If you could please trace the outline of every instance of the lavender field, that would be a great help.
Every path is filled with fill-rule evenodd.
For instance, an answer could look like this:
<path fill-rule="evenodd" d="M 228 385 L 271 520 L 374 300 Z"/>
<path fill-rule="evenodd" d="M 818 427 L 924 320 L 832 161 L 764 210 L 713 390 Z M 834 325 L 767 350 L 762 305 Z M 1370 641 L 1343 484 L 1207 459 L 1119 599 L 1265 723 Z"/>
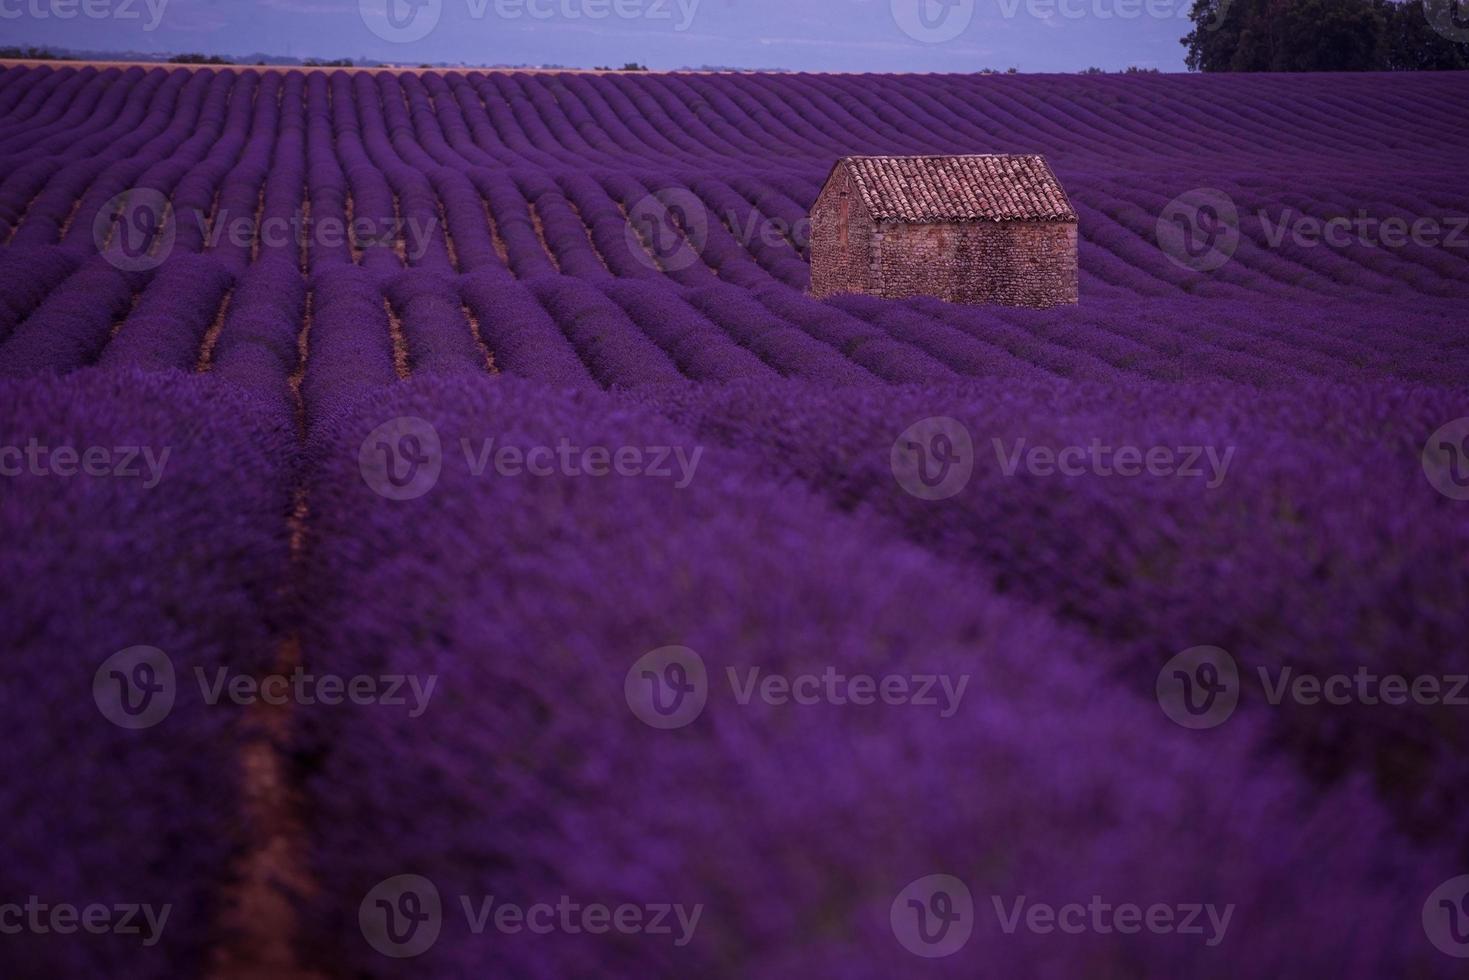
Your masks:
<path fill-rule="evenodd" d="M 13 977 L 742 977 L 1429 978 L 1462 976 L 1469 949 L 1469 196 L 1469 80 L 1462 73 L 1185 76 L 678 74 L 15 67 L 0 69 L 0 606 L 5 623 L 0 957 Z M 1043 310 L 808 293 L 810 206 L 839 156 L 1043 153 L 1079 216 L 1080 304 Z"/>

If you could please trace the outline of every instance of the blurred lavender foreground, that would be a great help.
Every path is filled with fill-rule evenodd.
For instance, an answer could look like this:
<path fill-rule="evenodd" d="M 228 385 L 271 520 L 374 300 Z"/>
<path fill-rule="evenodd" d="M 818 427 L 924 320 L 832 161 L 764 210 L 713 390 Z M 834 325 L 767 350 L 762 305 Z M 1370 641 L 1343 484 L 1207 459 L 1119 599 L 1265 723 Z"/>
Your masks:
<path fill-rule="evenodd" d="M 1459 76 L 777 76 L 275 72 L 8 67 L 0 80 L 0 506 L 8 675 L 2 697 L 6 869 L 0 872 L 0 950 L 8 976 L 211 977 L 1451 977 L 1469 954 L 1469 725 L 1469 344 L 1462 330 L 1469 270 L 1460 166 L 1469 145 Z M 1080 216 L 1081 305 L 1032 311 L 856 297 L 808 298 L 803 215 L 838 154 L 1039 151 L 1057 171 Z M 1346 241 L 1301 231 L 1345 216 Z"/>

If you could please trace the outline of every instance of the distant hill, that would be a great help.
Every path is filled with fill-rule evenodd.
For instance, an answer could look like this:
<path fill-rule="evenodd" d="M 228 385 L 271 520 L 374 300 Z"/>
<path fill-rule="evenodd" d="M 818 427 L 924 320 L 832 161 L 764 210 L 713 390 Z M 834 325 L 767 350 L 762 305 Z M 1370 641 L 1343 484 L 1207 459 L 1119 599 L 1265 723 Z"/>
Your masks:
<path fill-rule="evenodd" d="M 75 61 L 92 62 L 195 63 L 247 66 L 288 67 L 405 67 L 471 70 L 476 69 L 558 69 L 577 70 L 578 66 L 552 64 L 471 64 L 464 62 L 387 62 L 365 57 L 342 58 L 296 57 L 261 53 L 213 55 L 183 52 L 103 51 L 42 46 L 2 46 L 0 50 L 0 59 Z M 786 72 L 790 69 L 702 65 L 677 67 L 671 71 L 729 72 Z M 650 70 L 643 66 L 638 66 L 638 70 Z"/>

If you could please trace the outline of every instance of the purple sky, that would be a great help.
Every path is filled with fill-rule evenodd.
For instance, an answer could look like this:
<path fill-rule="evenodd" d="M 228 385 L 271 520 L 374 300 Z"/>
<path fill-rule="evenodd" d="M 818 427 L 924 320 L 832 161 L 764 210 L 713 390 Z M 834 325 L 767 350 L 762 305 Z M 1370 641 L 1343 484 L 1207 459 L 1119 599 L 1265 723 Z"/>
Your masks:
<path fill-rule="evenodd" d="M 1188 0 L 411 0 L 343 0 L 0 0 L 0 44 L 52 44 L 80 49 L 245 54 L 256 52 L 296 56 L 371 58 L 393 63 L 556 64 L 581 67 L 639 61 L 655 69 L 707 65 L 846 71 L 967 71 L 1016 67 L 1023 71 L 1075 71 L 1092 65 L 1113 70 L 1132 65 L 1182 72 L 1183 49 L 1177 40 L 1189 30 Z"/>

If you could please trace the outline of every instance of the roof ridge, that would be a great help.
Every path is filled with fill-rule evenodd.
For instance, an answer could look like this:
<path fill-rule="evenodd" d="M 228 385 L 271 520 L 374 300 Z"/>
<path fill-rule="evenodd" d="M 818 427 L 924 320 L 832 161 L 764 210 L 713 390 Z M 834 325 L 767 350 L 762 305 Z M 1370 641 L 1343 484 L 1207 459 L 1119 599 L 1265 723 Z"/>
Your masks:
<path fill-rule="evenodd" d="M 919 222 L 966 220 L 1028 220 L 1077 221 L 1073 207 L 1042 153 L 1003 154 L 851 155 L 840 159 L 837 166 L 845 165 L 874 219 Z"/>
<path fill-rule="evenodd" d="M 839 158 L 844 160 L 865 159 L 909 159 L 918 160 L 941 159 L 984 158 L 1019 158 L 1034 157 L 1045 158 L 1043 153 L 1035 152 L 1033 153 L 958 153 L 936 154 L 852 154 Z"/>

